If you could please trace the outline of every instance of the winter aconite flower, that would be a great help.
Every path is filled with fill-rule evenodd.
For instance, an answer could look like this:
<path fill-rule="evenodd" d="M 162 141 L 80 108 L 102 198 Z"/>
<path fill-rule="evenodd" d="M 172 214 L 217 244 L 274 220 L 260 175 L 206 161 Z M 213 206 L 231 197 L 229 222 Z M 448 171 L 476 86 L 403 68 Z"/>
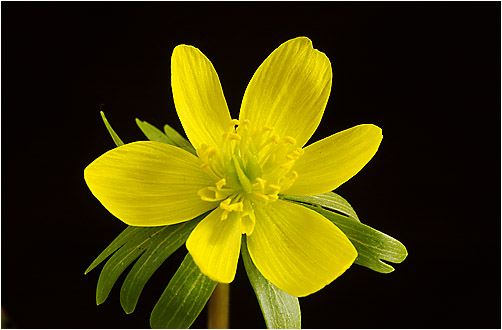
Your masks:
<path fill-rule="evenodd" d="M 315 195 L 332 191 L 360 171 L 376 152 L 382 138 L 381 129 L 373 125 L 358 125 L 305 147 L 320 122 L 330 94 L 332 79 L 331 65 L 325 54 L 314 49 L 309 38 L 301 37 L 287 41 L 275 50 L 256 71 L 245 92 L 238 119 L 231 118 L 217 74 L 210 61 L 196 48 L 183 44 L 173 50 L 171 66 L 172 91 L 177 112 L 188 138 L 196 150 L 197 156 L 171 145 L 155 142 L 134 142 L 114 149 L 102 155 L 85 169 L 85 179 L 94 196 L 115 216 L 131 226 L 163 226 L 188 221 L 205 212 L 212 212 L 194 228 L 186 243 L 187 249 L 202 272 L 215 281 L 229 283 L 234 279 L 243 235 L 247 235 L 247 244 L 251 258 L 262 275 L 279 288 L 294 296 L 304 296 L 319 290 L 342 274 L 355 260 L 357 252 L 343 232 L 317 212 L 281 199 L 281 194 L 298 195 Z"/>

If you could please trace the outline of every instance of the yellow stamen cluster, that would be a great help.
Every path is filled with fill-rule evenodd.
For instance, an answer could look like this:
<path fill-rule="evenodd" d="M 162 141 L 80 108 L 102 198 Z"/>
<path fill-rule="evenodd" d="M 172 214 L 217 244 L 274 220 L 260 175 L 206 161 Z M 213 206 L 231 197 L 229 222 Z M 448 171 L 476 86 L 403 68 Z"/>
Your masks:
<path fill-rule="evenodd" d="M 291 186 L 298 177 L 297 172 L 292 169 L 295 162 L 304 152 L 302 148 L 295 147 L 297 141 L 290 136 L 279 137 L 272 127 L 255 127 L 247 120 L 239 121 L 234 119 L 230 122 L 228 131 L 222 134 L 221 141 L 219 148 L 211 146 L 203 145 L 196 151 L 202 162 L 201 169 L 215 181 L 214 185 L 197 191 L 202 200 L 214 202 L 219 200 L 222 211 L 222 221 L 234 216 L 240 219 L 242 232 L 250 235 L 253 231 L 255 220 L 253 206 L 257 203 L 269 203 L 278 199 L 278 194 Z"/>

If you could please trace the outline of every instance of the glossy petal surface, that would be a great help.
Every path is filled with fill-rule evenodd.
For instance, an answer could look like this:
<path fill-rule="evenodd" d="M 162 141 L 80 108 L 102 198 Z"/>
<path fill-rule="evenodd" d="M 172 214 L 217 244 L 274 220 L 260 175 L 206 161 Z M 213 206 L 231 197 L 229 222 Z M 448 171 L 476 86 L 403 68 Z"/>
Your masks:
<path fill-rule="evenodd" d="M 356 126 L 335 134 L 306 147 L 304 155 L 298 159 L 293 168 L 298 172 L 299 177 L 291 188 L 285 191 L 285 194 L 306 196 L 326 193 L 335 189 L 359 172 L 371 159 L 377 151 L 383 136 L 380 128 L 374 125 L 368 124 Z"/>
<path fill-rule="evenodd" d="M 252 78 L 246 90 L 241 107 L 239 119 L 248 119 L 254 125 L 261 127 L 267 126 L 274 128 L 274 133 L 281 137 L 290 136 L 297 140 L 298 146 L 303 146 L 313 134 L 320 122 L 330 94 L 332 77 L 331 63 L 325 54 L 313 48 L 311 41 L 305 37 L 300 37 L 288 41 L 279 46 L 263 63 L 258 69 Z"/>
<path fill-rule="evenodd" d="M 212 64 L 200 50 L 194 47 L 185 45 L 178 45 L 173 52 L 171 62 L 171 80 L 173 96 L 176 110 L 189 140 L 197 150 L 203 144 L 213 145 L 218 145 L 223 133 L 228 130 L 229 124 L 231 119 L 218 76 Z"/>
<path fill-rule="evenodd" d="M 279 288 L 291 295 L 299 297 L 308 295 L 321 289 L 342 274 L 353 262 L 357 255 L 356 250 L 343 232 L 327 219 L 315 212 L 302 206 L 279 200 L 265 207 L 256 207 L 255 211 L 257 220 L 253 234 L 247 238 L 249 252 L 254 263 L 263 276 Z"/>
<path fill-rule="evenodd" d="M 186 243 L 187 248 L 195 262 L 202 272 L 212 280 L 223 283 L 229 283 L 234 280 L 240 251 L 241 237 L 240 221 L 237 217 L 229 216 L 226 220 L 221 220 L 223 209 L 219 208 L 210 213 L 201 223 L 200 222 L 190 235 Z"/>
<path fill-rule="evenodd" d="M 214 184 L 210 178 L 200 170 L 200 162 L 197 157 L 179 148 L 164 143 L 154 142 L 135 142 L 110 150 L 98 158 L 87 167 L 84 172 L 84 177 L 88 186 L 93 194 L 103 205 L 108 211 L 128 225 L 137 226 L 158 226 L 178 223 L 189 220 L 217 206 L 217 204 L 201 200 L 196 191 L 207 185 Z"/>

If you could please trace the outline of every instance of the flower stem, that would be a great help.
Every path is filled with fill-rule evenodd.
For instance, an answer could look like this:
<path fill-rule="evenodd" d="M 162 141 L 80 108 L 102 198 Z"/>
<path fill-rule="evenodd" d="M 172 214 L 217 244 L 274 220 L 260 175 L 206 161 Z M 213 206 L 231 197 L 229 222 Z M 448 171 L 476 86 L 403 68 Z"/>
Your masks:
<path fill-rule="evenodd" d="M 230 284 L 218 283 L 209 301 L 208 312 L 208 329 L 229 329 L 229 300 Z"/>

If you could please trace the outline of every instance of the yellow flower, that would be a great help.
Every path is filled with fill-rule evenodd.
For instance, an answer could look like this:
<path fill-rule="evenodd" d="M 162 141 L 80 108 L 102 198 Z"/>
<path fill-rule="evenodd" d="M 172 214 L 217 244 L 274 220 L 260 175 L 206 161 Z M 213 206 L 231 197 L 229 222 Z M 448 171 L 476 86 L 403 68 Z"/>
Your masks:
<path fill-rule="evenodd" d="M 281 199 L 281 193 L 306 196 L 325 193 L 335 189 L 356 174 L 375 154 L 382 138 L 381 129 L 373 125 L 359 125 L 304 147 L 318 126 L 329 98 L 332 80 L 331 64 L 325 54 L 313 48 L 309 38 L 299 37 L 283 43 L 266 59 L 253 76 L 245 92 L 238 119 L 231 118 L 216 71 L 209 60 L 195 47 L 180 44 L 173 51 L 171 62 L 172 91 L 177 112 L 188 138 L 195 148 L 198 156 L 171 145 L 155 142 L 135 142 L 113 149 L 96 159 L 84 171 L 85 180 L 94 196 L 116 217 L 131 226 L 163 226 L 188 221 L 205 212 L 212 210 L 195 228 L 186 242 L 187 249 L 202 272 L 215 281 L 229 284 L 235 277 L 242 236 L 246 235 L 250 256 L 261 274 L 279 288 L 294 296 L 305 296 L 319 290 L 342 274 L 355 260 L 357 251 L 341 230 L 321 215 L 304 207 Z"/>

